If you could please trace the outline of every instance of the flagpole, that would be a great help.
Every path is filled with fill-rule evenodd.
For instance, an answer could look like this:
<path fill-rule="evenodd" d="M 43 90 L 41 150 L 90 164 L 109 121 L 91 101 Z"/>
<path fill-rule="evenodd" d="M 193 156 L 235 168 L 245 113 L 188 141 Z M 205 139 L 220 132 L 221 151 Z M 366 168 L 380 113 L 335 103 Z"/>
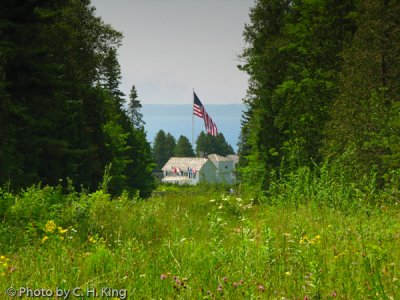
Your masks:
<path fill-rule="evenodd" d="M 194 97 L 194 87 L 193 90 L 193 96 L 192 111 L 192 146 L 194 149 L 194 115 L 193 111 Z"/>

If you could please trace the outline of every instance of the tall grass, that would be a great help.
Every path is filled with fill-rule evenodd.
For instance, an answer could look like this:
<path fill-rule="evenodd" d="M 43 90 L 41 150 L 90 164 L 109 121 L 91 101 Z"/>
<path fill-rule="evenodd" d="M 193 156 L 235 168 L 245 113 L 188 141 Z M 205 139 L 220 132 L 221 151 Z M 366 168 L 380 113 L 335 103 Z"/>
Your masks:
<path fill-rule="evenodd" d="M 382 188 L 377 181 L 377 174 L 372 169 L 371 173 L 366 175 L 356 183 L 352 182 L 350 175 L 335 166 L 335 165 L 330 166 L 326 163 L 320 167 L 316 166 L 312 171 L 309 167 L 302 167 L 293 172 L 283 175 L 273 171 L 271 175 L 271 179 L 270 187 L 266 194 L 260 197 L 262 202 L 266 204 L 295 207 L 299 205 L 310 205 L 325 206 L 350 212 L 372 206 L 387 205 L 395 205 L 399 202 L 400 196 L 400 170 L 392 172 L 386 176 L 386 185 Z"/>
<path fill-rule="evenodd" d="M 383 192 L 373 191 L 373 187 L 358 190 L 354 187 L 331 181 L 329 175 L 321 171 L 317 174 L 305 169 L 273 184 L 270 194 L 265 197 L 260 204 L 238 188 L 234 194 L 228 193 L 227 187 L 200 186 L 192 187 L 160 186 L 153 197 L 147 200 L 129 198 L 125 195 L 114 199 L 103 189 L 93 193 L 70 191 L 65 195 L 60 188 L 35 186 L 12 195 L 6 189 L 0 190 L 0 293 L 4 293 L 8 287 L 46 288 L 54 291 L 58 288 L 73 290 L 76 286 L 88 300 L 94 287 L 99 295 L 104 286 L 119 292 L 126 289 L 129 299 L 254 299 L 396 299 L 400 297 L 400 219 L 395 190 L 389 189 Z M 380 194 L 391 203 L 377 201 Z M 113 296 L 122 299 L 127 295 L 120 293 Z"/>

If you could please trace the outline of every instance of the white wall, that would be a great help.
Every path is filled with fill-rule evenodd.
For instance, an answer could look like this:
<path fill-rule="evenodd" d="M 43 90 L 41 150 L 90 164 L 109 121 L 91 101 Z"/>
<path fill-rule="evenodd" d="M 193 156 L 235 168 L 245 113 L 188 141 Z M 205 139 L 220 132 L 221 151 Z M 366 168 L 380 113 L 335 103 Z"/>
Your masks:
<path fill-rule="evenodd" d="M 217 182 L 226 183 L 230 184 L 234 183 L 234 177 L 232 176 L 232 172 L 234 168 L 233 163 L 233 161 L 220 161 L 216 162 L 218 169 L 216 172 Z"/>
<path fill-rule="evenodd" d="M 199 181 L 205 181 L 210 183 L 214 183 L 217 182 L 216 175 L 216 168 L 213 163 L 209 160 L 203 166 L 199 173 L 201 173 L 200 174 L 199 178 L 196 178 L 198 184 Z"/>

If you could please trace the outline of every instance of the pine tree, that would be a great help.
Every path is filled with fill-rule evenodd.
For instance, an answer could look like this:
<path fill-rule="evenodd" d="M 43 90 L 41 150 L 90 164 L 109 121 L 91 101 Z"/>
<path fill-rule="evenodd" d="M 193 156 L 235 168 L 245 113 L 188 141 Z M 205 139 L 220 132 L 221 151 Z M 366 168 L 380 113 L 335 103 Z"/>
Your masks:
<path fill-rule="evenodd" d="M 2 97 L 1 101 L 2 119 L 6 124 L 1 130 L 7 130 L 0 142 L 0 153 L 9 156 L 2 162 L 0 182 L 10 181 L 13 186 L 23 186 L 40 181 L 44 183 L 55 183 L 63 171 L 61 164 L 55 162 L 61 160 L 63 152 L 67 146 L 66 138 L 59 135 L 63 125 L 59 121 L 64 116 L 63 111 L 65 104 L 59 94 L 62 84 L 57 67 L 49 56 L 49 50 L 47 44 L 43 42 L 45 29 L 56 21 L 56 12 L 66 1 L 55 1 L 47 3 L 40 1 L 31 1 L 23 5 L 15 1 L 1 1 L 0 8 L 0 26 L 1 44 L 0 65 Z M 48 163 L 44 163 L 46 159 L 52 159 Z"/>
<path fill-rule="evenodd" d="M 127 189 L 131 188 L 134 191 L 139 191 L 139 195 L 142 197 L 149 197 L 152 191 L 155 187 L 155 180 L 153 176 L 153 171 L 156 167 L 152 158 L 151 147 L 146 137 L 146 133 L 143 127 L 141 128 L 135 128 L 131 127 L 132 131 L 128 138 L 128 144 L 131 148 L 128 152 L 131 160 L 127 167 Z"/>
<path fill-rule="evenodd" d="M 399 25 L 398 14 L 400 10 L 400 4 L 395 1 L 368 0 L 360 2 L 354 15 L 357 25 L 357 30 L 351 43 L 342 53 L 343 62 L 340 77 L 340 93 L 335 101 L 331 114 L 331 120 L 327 127 L 327 137 L 324 151 L 325 157 L 337 160 L 353 177 L 353 181 L 358 182 L 374 169 L 382 176 L 391 169 L 399 168 L 398 160 L 396 154 L 399 148 L 399 140 L 398 136 L 399 128 L 398 122 L 399 110 L 398 104 L 400 99 L 398 78 L 400 63 L 399 59 L 400 47 L 400 36 L 398 32 Z"/>
<path fill-rule="evenodd" d="M 267 190 L 269 186 L 270 174 L 279 168 L 282 174 L 293 171 L 302 166 L 311 166 L 322 159 L 319 151 L 323 141 L 324 127 L 329 117 L 329 109 L 337 93 L 337 80 L 339 69 L 338 55 L 344 45 L 351 37 L 353 29 L 352 21 L 346 17 L 353 8 L 353 1 L 281 1 L 259 0 L 249 14 L 251 23 L 245 27 L 244 37 L 249 46 L 243 51 L 242 58 L 245 63 L 239 67 L 250 75 L 248 94 L 245 100 L 247 110 L 243 116 L 241 138 L 239 147 L 241 159 L 241 178 L 255 186 L 257 190 Z"/>
<path fill-rule="evenodd" d="M 128 114 L 130 118 L 133 125 L 137 128 L 143 127 L 144 126 L 143 115 L 139 112 L 142 107 L 142 106 L 140 102 L 137 98 L 138 98 L 137 92 L 135 86 L 133 85 L 130 92 L 129 96 L 128 109 Z"/>
<path fill-rule="evenodd" d="M 227 143 L 223 134 L 219 132 L 217 136 L 213 136 L 209 134 L 205 134 L 203 130 L 199 135 L 196 141 L 196 150 L 197 156 L 204 157 L 210 154 L 217 154 L 223 156 L 229 155 L 234 153 L 232 146 Z"/>
<path fill-rule="evenodd" d="M 0 5 L 0 183 L 10 182 L 13 187 L 21 187 L 40 182 L 54 185 L 59 183 L 59 179 L 71 178 L 76 186 L 81 186 L 96 189 L 103 176 L 105 166 L 113 164 L 111 188 L 113 193 L 118 193 L 125 189 L 131 191 L 140 190 L 143 195 L 149 193 L 154 186 L 150 148 L 143 128 L 134 128 L 123 108 L 123 94 L 119 89 L 121 75 L 116 52 L 123 36 L 95 15 L 89 0 L 65 0 L 43 1 L 35 0 L 24 3 L 11 0 L 4 0 Z"/>
<path fill-rule="evenodd" d="M 176 144 L 175 138 L 169 133 L 165 134 L 164 130 L 160 130 L 156 135 L 153 145 L 153 151 L 152 149 L 153 157 L 154 162 L 155 160 L 156 166 L 156 171 L 161 171 L 162 168 L 165 164 L 173 155 Z"/>
<path fill-rule="evenodd" d="M 181 135 L 178 140 L 174 149 L 174 156 L 177 157 L 195 157 L 195 154 L 192 147 L 191 143 L 190 143 L 188 138 L 182 135 Z"/>
<path fill-rule="evenodd" d="M 278 50 L 286 44 L 283 34 L 286 16 L 290 8 L 290 1 L 277 1 L 258 0 L 250 11 L 250 23 L 245 26 L 244 35 L 245 41 L 249 45 L 243 52 L 241 58 L 245 63 L 238 67 L 249 75 L 249 85 L 246 99 L 244 100 L 247 110 L 244 114 L 242 121 L 242 128 L 239 147 L 240 153 L 241 177 L 244 182 L 249 182 L 258 190 L 265 190 L 268 186 L 268 177 L 271 169 L 280 165 L 280 161 L 277 150 L 281 148 L 283 139 L 283 131 L 275 123 L 275 118 L 278 113 L 279 105 L 273 101 L 273 91 L 284 79 L 285 73 L 288 63 L 286 58 Z"/>

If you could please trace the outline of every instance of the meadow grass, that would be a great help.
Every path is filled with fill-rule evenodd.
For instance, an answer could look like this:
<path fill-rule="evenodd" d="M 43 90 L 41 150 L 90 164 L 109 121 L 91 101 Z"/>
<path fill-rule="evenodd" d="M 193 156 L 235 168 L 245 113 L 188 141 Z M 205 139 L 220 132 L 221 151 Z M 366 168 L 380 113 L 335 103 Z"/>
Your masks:
<path fill-rule="evenodd" d="M 5 292 L 10 286 L 18 290 L 23 286 L 33 290 L 43 288 L 53 291 L 57 288 L 69 290 L 78 287 L 84 299 L 93 299 L 91 292 L 95 288 L 98 295 L 105 299 L 331 299 L 398 299 L 400 295 L 400 216 L 396 203 L 373 205 L 367 204 L 347 210 L 305 199 L 294 205 L 269 201 L 274 204 L 258 204 L 244 193 L 228 194 L 226 188 L 161 186 L 152 198 L 147 200 L 131 199 L 124 195 L 114 200 L 103 190 L 90 194 L 71 191 L 65 195 L 57 188 L 33 187 L 15 195 L 2 190 L 0 194 L 3 221 L 0 228 L 0 299 L 7 299 Z M 126 294 L 101 294 L 104 287 L 116 290 L 126 290 Z"/>

